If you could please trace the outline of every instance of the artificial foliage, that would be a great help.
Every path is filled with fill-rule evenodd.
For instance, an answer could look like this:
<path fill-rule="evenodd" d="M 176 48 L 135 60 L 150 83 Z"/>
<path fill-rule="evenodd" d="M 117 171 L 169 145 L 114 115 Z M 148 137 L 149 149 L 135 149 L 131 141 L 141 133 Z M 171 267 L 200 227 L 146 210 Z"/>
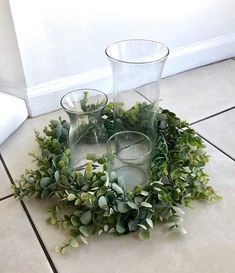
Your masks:
<path fill-rule="evenodd" d="M 142 187 L 138 186 L 132 191 L 125 191 L 125 182 L 121 177 L 117 178 L 115 172 L 111 173 L 109 182 L 107 178 L 108 164 L 106 154 L 99 158 L 94 154 L 87 154 L 87 165 L 82 170 L 72 170 L 71 165 L 71 159 L 68 141 L 70 123 L 62 119 L 52 120 L 48 126 L 44 128 L 43 134 L 36 132 L 36 140 L 41 150 L 41 154 L 30 153 L 39 167 L 35 170 L 27 170 L 14 187 L 15 198 L 23 199 L 28 198 L 46 199 L 50 198 L 54 205 L 47 209 L 49 213 L 48 223 L 66 230 L 68 234 L 68 242 L 56 247 L 56 251 L 64 254 L 69 247 L 77 247 L 81 244 L 87 244 L 90 236 L 95 234 L 110 233 L 121 235 L 127 234 L 138 230 L 140 239 L 149 239 L 151 230 L 159 222 L 167 223 L 169 230 L 175 229 L 185 233 L 182 223 L 183 207 L 189 207 L 192 200 L 204 200 L 215 201 L 221 199 L 208 184 L 209 179 L 204 170 L 205 165 L 208 161 L 208 157 L 204 149 L 203 141 L 187 123 L 177 118 L 175 114 L 167 110 L 161 110 L 155 120 L 157 136 L 152 155 L 152 166 L 150 180 Z M 148 112 L 147 104 L 139 103 L 126 112 L 119 104 L 116 118 L 123 121 L 123 126 L 133 127 L 136 131 L 146 132 L 146 123 Z M 113 104 L 109 103 L 102 112 L 103 123 L 107 133 L 110 137 L 114 132 L 113 117 Z M 83 107 L 88 107 L 85 100 Z"/>

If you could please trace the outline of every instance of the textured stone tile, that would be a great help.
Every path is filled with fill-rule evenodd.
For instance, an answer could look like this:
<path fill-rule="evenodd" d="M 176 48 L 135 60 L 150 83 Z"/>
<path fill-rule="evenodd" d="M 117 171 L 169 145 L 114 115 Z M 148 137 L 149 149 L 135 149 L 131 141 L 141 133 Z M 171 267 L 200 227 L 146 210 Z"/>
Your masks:
<path fill-rule="evenodd" d="M 234 109 L 221 114 L 214 117 L 198 123 L 192 126 L 196 131 L 214 144 L 222 150 L 228 154 L 235 159 L 235 109 Z"/>
<path fill-rule="evenodd" d="M 235 82 L 235 62 L 231 60 L 221 62 L 217 63 L 195 69 L 179 74 L 166 78 L 161 81 L 161 96 L 160 106 L 163 108 L 167 108 L 174 112 L 182 118 L 187 119 L 190 123 L 201 119 L 231 107 L 235 105 L 235 94 L 234 90 Z"/>
<path fill-rule="evenodd" d="M 22 273 L 41 273 L 43 272 L 48 273 L 52 273 L 52 271 L 44 253 L 37 239 L 24 211 L 23 210 L 19 202 L 17 202 L 12 198 L 8 198 L 0 202 L 0 247 L 1 251 L 0 258 L 0 273 L 13 273 L 17 272 Z"/>
<path fill-rule="evenodd" d="M 1 161 L 0 162 L 0 199 L 6 196 L 11 194 L 12 193 L 11 188 L 11 184 L 7 174 Z"/>

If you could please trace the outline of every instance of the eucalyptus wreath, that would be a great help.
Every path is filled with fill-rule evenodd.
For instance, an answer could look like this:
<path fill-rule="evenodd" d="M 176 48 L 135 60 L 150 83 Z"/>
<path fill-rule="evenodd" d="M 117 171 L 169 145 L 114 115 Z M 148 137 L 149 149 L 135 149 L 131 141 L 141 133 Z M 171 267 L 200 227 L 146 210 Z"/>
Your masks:
<path fill-rule="evenodd" d="M 51 199 L 53 205 L 48 209 L 49 215 L 48 222 L 53 225 L 66 230 L 68 234 L 68 241 L 56 247 L 56 252 L 65 253 L 69 247 L 77 247 L 82 243 L 87 244 L 90 236 L 95 234 L 108 233 L 122 235 L 139 230 L 139 239 L 144 240 L 150 238 L 150 230 L 159 222 L 167 223 L 168 230 L 176 230 L 186 233 L 182 225 L 184 211 L 181 207 L 189 207 L 192 200 L 204 200 L 215 201 L 221 199 L 208 184 L 209 179 L 204 170 L 205 165 L 208 161 L 208 156 L 205 151 L 203 141 L 187 123 L 181 120 L 173 113 L 168 110 L 163 110 L 156 116 L 157 138 L 152 155 L 151 177 L 145 186 L 137 186 L 131 191 L 125 191 L 123 179 L 117 177 L 115 172 L 111 173 L 109 182 L 107 178 L 107 156 L 98 157 L 94 154 L 87 154 L 87 162 L 83 170 L 72 170 L 71 165 L 71 152 L 68 145 L 69 122 L 61 119 L 50 121 L 49 125 L 44 128 L 43 134 L 36 132 L 36 140 L 41 150 L 41 154 L 30 153 L 39 167 L 35 170 L 26 170 L 14 187 L 14 197 L 20 199 L 28 198 Z M 127 125 L 138 131 L 146 132 L 145 126 L 149 109 L 145 103 L 139 103 L 126 112 L 119 104 L 118 114 L 123 126 Z M 103 111 L 102 116 L 105 128 L 110 137 L 114 132 L 113 119 L 113 104 L 109 103 Z"/>

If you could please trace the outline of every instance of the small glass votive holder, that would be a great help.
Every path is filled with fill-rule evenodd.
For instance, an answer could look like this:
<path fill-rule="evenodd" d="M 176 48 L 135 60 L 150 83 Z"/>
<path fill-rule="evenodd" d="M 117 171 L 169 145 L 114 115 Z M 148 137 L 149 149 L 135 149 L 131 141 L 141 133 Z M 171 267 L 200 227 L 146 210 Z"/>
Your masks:
<path fill-rule="evenodd" d="M 105 152 L 106 148 L 106 144 L 108 137 L 103 121 L 102 116 L 102 112 L 106 105 L 108 100 L 107 96 L 102 92 L 98 90 L 92 89 L 79 89 L 68 93 L 63 96 L 61 100 L 61 105 L 69 117 L 70 121 L 69 138 L 68 137 L 69 146 L 71 150 L 71 162 L 73 170 L 79 170 L 80 168 L 84 168 L 87 162 L 86 158 L 88 154 L 96 154 L 96 156 L 102 156 Z"/>
<path fill-rule="evenodd" d="M 107 143 L 108 171 L 108 176 L 111 183 L 115 180 L 127 191 L 132 191 L 137 185 L 141 186 L 145 185 L 148 181 L 150 175 L 151 167 L 151 162 L 152 142 L 149 137 L 142 133 L 135 131 L 122 131 L 115 134 L 110 137 Z"/>

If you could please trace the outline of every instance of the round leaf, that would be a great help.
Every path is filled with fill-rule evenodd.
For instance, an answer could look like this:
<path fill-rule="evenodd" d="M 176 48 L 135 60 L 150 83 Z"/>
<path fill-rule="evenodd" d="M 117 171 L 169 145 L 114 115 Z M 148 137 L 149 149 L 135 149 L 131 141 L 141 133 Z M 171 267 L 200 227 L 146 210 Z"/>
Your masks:
<path fill-rule="evenodd" d="M 69 193 L 71 194 L 68 194 L 67 199 L 69 201 L 73 201 L 77 198 L 76 197 L 73 193 Z"/>
<path fill-rule="evenodd" d="M 50 177 L 45 177 L 43 178 L 42 178 L 40 182 L 40 186 L 43 188 L 45 188 L 49 185 L 51 181 Z"/>
<path fill-rule="evenodd" d="M 121 234 L 125 232 L 126 230 L 125 226 L 123 221 L 117 221 L 116 226 L 116 231 Z"/>
<path fill-rule="evenodd" d="M 146 221 L 148 225 L 152 228 L 153 228 L 153 221 L 149 218 L 147 218 Z"/>
<path fill-rule="evenodd" d="M 79 236 L 82 242 L 87 245 L 88 243 L 87 239 L 83 236 L 81 235 Z"/>
<path fill-rule="evenodd" d="M 139 233 L 139 238 L 142 240 L 146 240 L 150 238 L 150 234 L 149 230 L 147 230 L 140 228 Z"/>
<path fill-rule="evenodd" d="M 116 172 L 112 171 L 109 175 L 110 181 L 113 182 L 117 180 L 117 176 Z"/>
<path fill-rule="evenodd" d="M 76 238 L 71 238 L 69 241 L 69 245 L 75 248 L 76 248 L 80 245 L 79 244 Z"/>
<path fill-rule="evenodd" d="M 129 211 L 129 207 L 123 202 L 118 202 L 117 207 L 119 212 L 121 213 L 125 213 Z"/>
<path fill-rule="evenodd" d="M 122 194 L 124 193 L 123 189 L 115 183 L 112 183 L 112 187 L 117 193 Z"/>
<path fill-rule="evenodd" d="M 60 178 L 60 175 L 58 170 L 57 170 L 54 175 L 55 177 L 56 182 L 59 182 Z"/>
<path fill-rule="evenodd" d="M 89 210 L 85 212 L 81 215 L 80 220 L 82 224 L 86 225 L 90 223 L 92 216 L 92 214 L 90 210 Z"/>
<path fill-rule="evenodd" d="M 126 184 L 126 183 L 125 179 L 121 176 L 119 176 L 118 179 L 118 185 L 122 188 L 124 189 Z"/>
<path fill-rule="evenodd" d="M 152 208 L 152 205 L 150 203 L 146 202 L 142 202 L 139 204 L 143 207 L 150 208 Z"/>
<path fill-rule="evenodd" d="M 98 203 L 99 207 L 103 209 L 107 207 L 107 200 L 105 196 L 101 196 L 100 198 L 99 196 Z"/>
<path fill-rule="evenodd" d="M 85 226 L 80 226 L 79 229 L 80 233 L 85 236 L 88 237 L 89 237 L 89 231 L 87 227 Z"/>
<path fill-rule="evenodd" d="M 130 208 L 134 209 L 138 209 L 138 206 L 134 203 L 130 201 L 128 201 L 127 204 Z"/>

